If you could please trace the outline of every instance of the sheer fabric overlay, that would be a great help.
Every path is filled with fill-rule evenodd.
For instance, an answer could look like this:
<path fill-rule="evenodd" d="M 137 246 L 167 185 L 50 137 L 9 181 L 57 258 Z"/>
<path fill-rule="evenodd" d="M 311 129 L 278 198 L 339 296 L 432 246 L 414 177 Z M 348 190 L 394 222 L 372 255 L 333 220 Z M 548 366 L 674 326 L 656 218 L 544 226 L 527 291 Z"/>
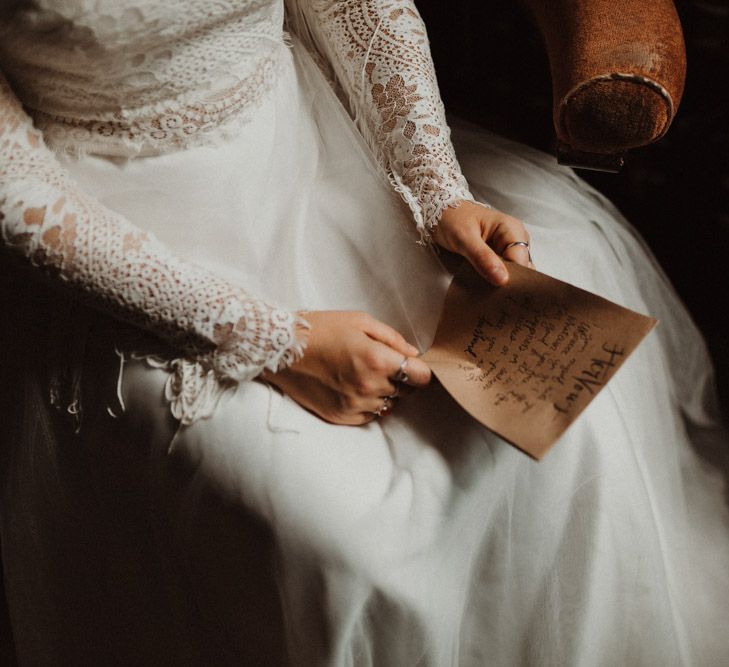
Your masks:
<path fill-rule="evenodd" d="M 100 309 L 154 333 L 187 353 L 187 358 L 169 362 L 173 372 L 166 392 L 175 416 L 185 424 L 212 413 L 219 395 L 229 383 L 252 379 L 265 367 L 276 371 L 301 355 L 306 321 L 287 311 L 276 308 L 250 295 L 246 290 L 174 255 L 152 235 L 135 226 L 79 188 L 57 162 L 4 81 L 0 80 L 3 113 L 0 117 L 0 227 L 5 245 Z"/>
<path fill-rule="evenodd" d="M 128 157 L 160 154 L 230 140 L 260 111 L 286 62 L 282 3 L 271 0 L 216 3 L 214 10 L 202 1 L 191 1 L 184 13 L 156 1 L 132 6 L 114 3 L 57 2 L 48 1 L 7 9 L 0 30 L 3 40 L 1 63 L 33 115 L 34 128 L 5 81 L 0 85 L 4 103 L 0 181 L 3 238 L 10 247 L 105 310 L 152 332 L 186 353 L 182 358 L 166 355 L 174 375 L 167 390 L 174 416 L 186 424 L 212 413 L 220 394 L 233 383 L 253 378 L 264 368 L 277 371 L 302 354 L 307 324 L 301 317 L 261 301 L 241 286 L 228 283 L 172 255 L 157 240 L 102 206 L 68 179 L 44 145 L 77 157 L 89 153 Z M 443 209 L 471 197 L 455 157 L 422 22 L 412 2 L 372 0 L 365 2 L 292 2 L 288 9 L 290 25 L 325 53 L 384 172 L 409 206 L 423 241 L 427 240 Z"/>
<path fill-rule="evenodd" d="M 430 53 L 425 27 L 413 3 L 408 0 L 303 0 L 289 3 L 290 22 L 294 30 L 307 41 L 311 49 L 323 55 L 322 62 L 329 63 L 362 133 L 367 139 L 394 186 L 410 208 L 423 241 L 427 241 L 444 208 L 456 206 L 460 201 L 472 199 L 454 153 Z"/>
<path fill-rule="evenodd" d="M 114 420 L 105 410 L 116 401 L 119 358 L 100 330 L 115 332 L 116 322 L 90 308 L 58 315 L 48 326 L 52 349 L 60 328 L 86 318 L 89 350 L 79 379 L 86 403 L 84 423 L 76 436 L 51 420 L 53 438 L 33 438 L 33 429 L 20 431 L 0 458 L 2 489 L 0 513 L 6 586 L 19 653 L 27 664 L 227 664 L 422 665 L 722 665 L 729 645 L 720 623 L 729 615 L 727 441 L 713 403 L 711 367 L 695 326 L 632 228 L 606 200 L 547 156 L 455 122 L 452 136 L 472 195 L 526 221 L 538 269 L 659 319 L 661 323 L 543 461 L 536 464 L 469 419 L 437 384 L 401 398 L 393 414 L 359 429 L 326 424 L 262 381 L 232 383 L 211 416 L 178 429 L 161 398 L 171 374 L 132 357 L 149 351 L 133 343 L 119 346 L 126 363 L 121 388 L 127 411 Z M 432 338 L 449 278 L 430 247 L 420 247 L 411 214 L 306 49 L 296 39 L 281 59 L 277 83 L 233 139 L 123 161 L 89 154 L 59 161 L 76 189 L 164 246 L 174 256 L 293 314 L 303 309 L 356 309 L 370 311 L 424 350 Z M 14 401 L 35 416 L 48 406 L 38 347 L 17 340 L 25 384 L 12 387 Z M 23 411 L 10 409 L 11 426 Z"/>

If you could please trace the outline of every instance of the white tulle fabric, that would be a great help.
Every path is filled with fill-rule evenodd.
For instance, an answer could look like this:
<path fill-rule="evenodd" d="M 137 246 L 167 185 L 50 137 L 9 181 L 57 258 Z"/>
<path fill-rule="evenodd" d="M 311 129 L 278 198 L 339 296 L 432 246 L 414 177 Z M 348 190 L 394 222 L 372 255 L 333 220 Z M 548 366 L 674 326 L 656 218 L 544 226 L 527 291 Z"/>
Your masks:
<path fill-rule="evenodd" d="M 265 368 L 276 371 L 301 356 L 307 323 L 297 315 L 263 302 L 240 286 L 178 258 L 153 237 L 78 188 L 44 144 L 77 155 L 92 152 L 129 157 L 140 154 L 175 150 L 202 142 L 219 141 L 234 126 L 240 128 L 270 89 L 285 48 L 282 39 L 283 6 L 276 2 L 222 3 L 212 8 L 201 2 L 190 2 L 186 12 L 163 3 L 90 3 L 81 1 L 22 4 L 11 9 L 2 26 L 2 64 L 33 114 L 34 125 L 0 74 L 0 229 L 6 245 L 100 308 L 158 335 L 187 356 L 168 360 L 172 375 L 166 392 L 174 416 L 186 424 L 211 414 L 221 393 L 233 383 L 252 379 Z"/>
<path fill-rule="evenodd" d="M 117 420 L 105 414 L 115 404 L 119 357 L 89 330 L 96 363 L 85 366 L 80 385 L 87 388 L 84 424 L 75 440 L 16 441 L 2 460 L 0 522 L 6 583 L 18 652 L 25 664 L 77 664 L 473 666 L 492 665 L 723 665 L 729 650 L 722 620 L 729 616 L 729 510 L 726 503 L 727 441 L 713 406 L 711 367 L 696 328 L 636 234 L 607 201 L 546 155 L 459 124 L 453 131 L 457 154 L 473 195 L 526 221 L 540 270 L 660 319 L 661 323 L 541 464 L 532 461 L 472 421 L 437 384 L 400 399 L 393 415 L 360 428 L 328 425 L 262 382 L 239 382 L 222 396 L 212 416 L 171 431 L 162 397 L 172 372 L 134 359 L 135 346 L 119 349 L 127 360 L 122 389 L 127 411 Z M 424 350 L 433 336 L 449 276 L 430 249 L 419 246 L 411 215 L 332 89 L 297 39 L 280 60 L 277 82 L 231 139 L 123 161 L 95 155 L 60 159 L 70 179 L 100 206 L 156 239 L 173 255 L 285 309 L 362 309 L 387 322 Z"/>
<path fill-rule="evenodd" d="M 436 79 L 425 28 L 414 4 L 409 0 L 298 0 L 289 2 L 290 24 L 302 38 L 306 38 L 312 51 L 322 54 L 324 64 L 328 63 L 341 87 L 351 112 L 394 186 L 410 208 L 423 241 L 427 241 L 444 208 L 456 206 L 459 201 L 472 199 L 454 152 Z"/>
<path fill-rule="evenodd" d="M 6 245 L 89 302 L 114 315 L 157 334 L 188 355 L 186 360 L 170 361 L 173 371 L 167 393 L 174 415 L 186 424 L 212 413 L 219 395 L 230 383 L 252 379 L 264 368 L 275 370 L 292 362 L 302 351 L 302 342 L 296 335 L 307 327 L 304 321 L 288 311 L 275 308 L 249 294 L 243 288 L 174 255 L 152 235 L 135 226 L 79 188 L 55 160 L 4 82 L 0 79 L 0 231 Z"/>
<path fill-rule="evenodd" d="M 305 320 L 264 302 L 237 286 L 182 262 L 155 240 L 75 187 L 43 144 L 76 157 L 91 153 L 128 157 L 162 154 L 199 145 L 214 145 L 237 136 L 269 94 L 287 54 L 283 30 L 284 4 L 276 0 L 211 3 L 187 0 L 183 9 L 160 2 L 130 3 L 47 0 L 10 6 L 0 22 L 0 63 L 33 116 L 34 128 L 6 83 L 0 81 L 0 202 L 3 210 L 2 233 L 5 243 L 37 265 L 47 269 L 106 310 L 153 332 L 187 352 L 187 357 L 169 360 L 174 376 L 167 389 L 174 416 L 187 424 L 212 413 L 220 395 L 232 383 L 253 378 L 264 368 L 278 370 L 302 354 Z M 471 197 L 453 152 L 422 22 L 411 2 L 291 3 L 290 22 L 326 52 L 388 177 L 409 205 L 422 238 L 427 240 L 443 209 Z"/>

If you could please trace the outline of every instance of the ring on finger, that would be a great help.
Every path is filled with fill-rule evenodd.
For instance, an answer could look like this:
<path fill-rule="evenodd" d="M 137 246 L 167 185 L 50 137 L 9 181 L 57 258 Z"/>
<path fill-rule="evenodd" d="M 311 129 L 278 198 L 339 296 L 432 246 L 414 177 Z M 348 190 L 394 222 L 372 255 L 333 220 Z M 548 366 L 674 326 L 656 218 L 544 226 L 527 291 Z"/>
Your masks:
<path fill-rule="evenodd" d="M 504 253 L 513 247 L 523 246 L 529 251 L 530 247 L 530 243 L 527 241 L 515 241 L 509 243 L 503 248 L 499 254 L 503 256 Z"/>
<path fill-rule="evenodd" d="M 398 369 L 392 378 L 392 383 L 406 383 L 410 380 L 406 369 L 408 362 L 408 357 L 404 357 Z"/>
<path fill-rule="evenodd" d="M 389 414 L 392 410 L 393 399 L 388 396 L 383 398 L 383 403 L 378 409 L 373 412 L 377 417 L 381 417 Z"/>
<path fill-rule="evenodd" d="M 506 251 L 513 247 L 523 247 L 527 249 L 529 261 L 532 262 L 532 259 L 530 249 L 530 242 L 526 241 L 515 241 L 507 244 L 502 250 L 499 254 L 503 256 Z"/>

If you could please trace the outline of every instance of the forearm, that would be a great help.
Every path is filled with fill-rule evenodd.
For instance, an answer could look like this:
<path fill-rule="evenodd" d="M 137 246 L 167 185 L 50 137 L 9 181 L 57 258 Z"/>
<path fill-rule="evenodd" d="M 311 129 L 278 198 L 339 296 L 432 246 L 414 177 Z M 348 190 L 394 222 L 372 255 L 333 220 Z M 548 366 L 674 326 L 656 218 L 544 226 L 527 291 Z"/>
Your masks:
<path fill-rule="evenodd" d="M 46 147 L 5 80 L 0 78 L 0 228 L 5 244 L 51 278 L 91 304 L 119 318 L 153 332 L 212 370 L 219 379 L 242 381 L 257 376 L 265 367 L 273 371 L 292 362 L 302 352 L 301 334 L 306 325 L 293 314 L 271 306 L 209 272 L 174 256 L 164 245 L 79 189 Z"/>
<path fill-rule="evenodd" d="M 427 239 L 445 209 L 465 199 L 472 199 L 453 150 L 424 25 L 411 0 L 292 0 L 289 7 L 295 29 L 311 34 L 318 48 L 332 65 L 338 79 L 348 96 L 352 113 L 394 186 L 408 204 L 423 238 Z"/>

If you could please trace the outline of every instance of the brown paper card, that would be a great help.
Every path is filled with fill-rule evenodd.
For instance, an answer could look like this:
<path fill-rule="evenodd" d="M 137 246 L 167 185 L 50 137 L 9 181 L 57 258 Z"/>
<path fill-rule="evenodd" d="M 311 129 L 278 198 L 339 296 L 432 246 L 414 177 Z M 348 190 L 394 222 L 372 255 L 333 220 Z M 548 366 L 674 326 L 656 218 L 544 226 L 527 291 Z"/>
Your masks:
<path fill-rule="evenodd" d="M 492 287 L 467 264 L 457 272 L 448 291 L 433 345 L 422 357 L 445 388 L 464 409 L 485 426 L 535 459 L 540 459 L 608 382 L 657 321 L 627 309 L 598 296 L 533 270 L 507 262 L 511 280 L 506 286 Z"/>

